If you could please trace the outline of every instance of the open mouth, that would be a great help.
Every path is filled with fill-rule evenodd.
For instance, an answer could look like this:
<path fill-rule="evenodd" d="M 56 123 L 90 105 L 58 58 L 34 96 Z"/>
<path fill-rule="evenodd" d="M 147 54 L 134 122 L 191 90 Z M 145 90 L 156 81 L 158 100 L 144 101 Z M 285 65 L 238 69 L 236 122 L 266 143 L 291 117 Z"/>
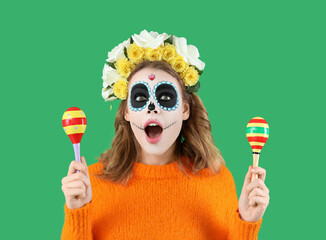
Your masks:
<path fill-rule="evenodd" d="M 158 137 L 162 132 L 164 130 L 158 125 L 151 126 L 151 124 L 149 124 L 145 129 L 145 131 L 148 137 L 150 138 L 154 138 Z"/>
<path fill-rule="evenodd" d="M 151 143 L 155 143 L 159 141 L 161 138 L 163 130 L 159 125 L 154 123 L 150 123 L 150 124 L 146 126 L 145 130 L 147 141 Z"/>

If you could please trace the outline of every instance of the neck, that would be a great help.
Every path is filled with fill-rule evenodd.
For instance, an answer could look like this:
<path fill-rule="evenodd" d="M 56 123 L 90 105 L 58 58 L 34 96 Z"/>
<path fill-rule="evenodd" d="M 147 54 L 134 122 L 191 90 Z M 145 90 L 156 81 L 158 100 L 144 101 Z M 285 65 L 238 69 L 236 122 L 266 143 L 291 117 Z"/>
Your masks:
<path fill-rule="evenodd" d="M 175 160 L 174 151 L 176 144 L 176 142 L 175 141 L 168 150 L 162 154 L 158 155 L 154 154 L 150 154 L 146 152 L 142 149 L 141 157 L 140 162 L 141 163 L 148 165 L 163 165 L 168 164 L 174 161 Z"/>

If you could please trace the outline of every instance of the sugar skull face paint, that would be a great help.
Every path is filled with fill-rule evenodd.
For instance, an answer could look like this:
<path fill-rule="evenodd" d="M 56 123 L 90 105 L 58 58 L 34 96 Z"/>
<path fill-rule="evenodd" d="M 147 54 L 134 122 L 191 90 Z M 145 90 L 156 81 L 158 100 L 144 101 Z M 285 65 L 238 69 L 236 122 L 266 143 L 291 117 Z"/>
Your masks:
<path fill-rule="evenodd" d="M 169 111 L 174 110 L 178 107 L 179 101 L 178 96 L 177 89 L 172 82 L 165 81 L 161 82 L 154 86 L 153 95 L 156 101 L 161 108 Z"/>
<path fill-rule="evenodd" d="M 164 110 L 169 111 L 174 110 L 178 108 L 179 102 L 177 90 L 176 86 L 172 82 L 166 81 L 162 81 L 156 84 L 152 90 L 147 82 L 142 81 L 138 81 L 131 86 L 129 96 L 130 94 L 129 103 L 130 109 L 133 111 L 140 111 L 146 107 L 150 100 L 153 102 L 155 100 L 158 106 Z M 153 107 L 153 104 L 150 106 Z"/>
<path fill-rule="evenodd" d="M 130 95 L 129 100 L 129 106 L 132 111 L 140 111 L 144 109 L 147 105 L 150 99 L 151 95 L 150 87 L 149 86 L 147 82 L 142 81 L 138 81 L 132 85 L 129 95 Z"/>
<path fill-rule="evenodd" d="M 151 80 L 154 80 L 155 79 L 155 75 L 153 74 L 151 74 L 147 77 Z"/>
<path fill-rule="evenodd" d="M 130 122 L 130 125 L 136 138 L 143 150 L 150 154 L 157 154 L 161 155 L 167 151 L 175 141 L 179 135 L 184 120 L 188 119 L 189 115 L 189 105 L 184 103 L 182 97 L 182 90 L 178 80 L 168 73 L 160 69 L 144 68 L 135 73 L 129 81 L 128 90 L 127 106 L 125 112 L 125 119 Z M 152 74 L 155 75 L 155 79 L 151 80 L 147 77 Z"/>

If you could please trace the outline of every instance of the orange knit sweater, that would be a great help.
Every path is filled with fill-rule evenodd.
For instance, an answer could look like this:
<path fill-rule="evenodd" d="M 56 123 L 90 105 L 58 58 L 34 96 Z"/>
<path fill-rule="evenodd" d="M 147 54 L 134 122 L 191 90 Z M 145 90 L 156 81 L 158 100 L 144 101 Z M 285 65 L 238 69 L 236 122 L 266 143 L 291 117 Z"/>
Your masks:
<path fill-rule="evenodd" d="M 181 172 L 176 161 L 165 165 L 146 165 L 142 163 L 136 162 L 133 171 L 133 176 L 125 186 L 97 179 L 92 173 L 101 171 L 102 165 L 98 162 L 88 167 L 92 189 L 92 198 L 91 202 L 78 209 L 69 209 L 64 203 L 65 219 L 61 236 L 61 240 L 75 240 L 79 239 L 96 240 L 126 240 L 133 239 L 196 240 L 220 239 L 227 240 L 253 240 L 258 239 L 258 234 L 263 218 L 256 222 L 246 222 L 241 219 L 238 210 L 238 200 L 234 180 L 232 175 L 226 166 L 222 166 L 221 172 L 215 176 L 208 168 L 199 171 L 197 176 L 187 171 L 188 178 Z"/>

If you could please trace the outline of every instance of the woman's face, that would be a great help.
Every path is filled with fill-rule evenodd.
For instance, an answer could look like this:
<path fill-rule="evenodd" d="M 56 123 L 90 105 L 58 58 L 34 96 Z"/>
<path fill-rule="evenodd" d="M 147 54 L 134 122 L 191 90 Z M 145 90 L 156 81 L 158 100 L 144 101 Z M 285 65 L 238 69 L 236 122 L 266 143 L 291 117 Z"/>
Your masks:
<path fill-rule="evenodd" d="M 175 141 L 180 133 L 183 121 L 188 119 L 189 115 L 189 105 L 183 102 L 181 88 L 177 79 L 172 76 L 168 73 L 162 70 L 147 67 L 140 70 L 133 75 L 129 82 L 127 104 L 125 112 L 125 119 L 130 122 L 131 127 L 137 140 L 144 151 L 148 154 L 160 155 L 165 153 Z"/>

